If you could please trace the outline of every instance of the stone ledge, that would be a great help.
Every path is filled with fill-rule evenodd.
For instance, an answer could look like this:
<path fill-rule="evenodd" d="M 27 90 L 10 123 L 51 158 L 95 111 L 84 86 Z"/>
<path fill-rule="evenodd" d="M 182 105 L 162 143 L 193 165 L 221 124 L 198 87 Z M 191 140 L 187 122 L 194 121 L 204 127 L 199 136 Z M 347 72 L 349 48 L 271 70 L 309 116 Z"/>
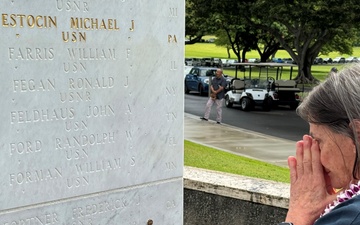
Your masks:
<path fill-rule="evenodd" d="M 283 183 L 248 177 L 232 174 L 190 167 L 184 167 L 184 188 L 190 189 L 237 199 L 287 209 L 288 208 L 290 192 L 290 184 Z"/>

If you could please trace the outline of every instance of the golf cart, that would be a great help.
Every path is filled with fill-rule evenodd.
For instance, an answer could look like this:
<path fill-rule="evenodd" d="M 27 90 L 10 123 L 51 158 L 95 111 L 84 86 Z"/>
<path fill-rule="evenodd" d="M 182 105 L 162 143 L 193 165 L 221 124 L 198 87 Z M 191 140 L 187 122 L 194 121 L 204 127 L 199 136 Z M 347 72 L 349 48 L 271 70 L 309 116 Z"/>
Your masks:
<path fill-rule="evenodd" d="M 292 74 L 292 70 L 294 65 L 282 63 L 233 63 L 236 68 L 235 78 L 229 83 L 229 91 L 226 92 L 225 97 L 225 103 L 226 107 L 231 108 L 235 104 L 239 104 L 242 110 L 247 111 L 252 110 L 255 106 L 259 106 L 266 111 L 270 111 L 274 106 L 287 105 L 292 109 L 296 109 L 299 104 L 300 100 L 298 93 L 301 92 L 294 80 L 291 80 Z M 281 77 L 283 67 L 290 67 L 290 80 L 282 80 Z M 244 79 L 239 79 L 237 75 L 240 68 L 244 73 Z M 258 76 L 254 77 L 251 73 L 258 72 Z M 246 71 L 248 71 L 248 76 L 245 75 Z"/>

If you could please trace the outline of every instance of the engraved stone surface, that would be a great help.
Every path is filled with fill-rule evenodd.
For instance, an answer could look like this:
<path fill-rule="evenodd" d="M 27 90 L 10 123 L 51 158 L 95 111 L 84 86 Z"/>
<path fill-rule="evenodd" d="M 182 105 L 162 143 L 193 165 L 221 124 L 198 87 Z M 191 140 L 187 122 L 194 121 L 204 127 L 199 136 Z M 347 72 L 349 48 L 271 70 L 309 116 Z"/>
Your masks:
<path fill-rule="evenodd" d="M 18 222 L 11 223 L 14 213 L 20 218 L 41 218 L 50 222 L 42 224 L 82 224 L 71 220 L 93 218 L 97 224 L 113 224 L 104 222 L 107 217 L 100 219 L 100 209 L 92 207 L 100 202 L 113 201 L 113 207 L 123 207 L 116 199 L 131 198 L 125 211 L 114 217 L 132 217 L 127 224 L 138 224 L 147 216 L 137 216 L 142 209 L 144 214 L 164 212 L 163 205 L 158 209 L 153 205 L 157 202 L 170 202 L 169 210 L 182 214 L 183 136 L 183 80 L 184 30 L 184 1 L 96 0 L 72 0 L 26 1 L 10 0 L 0 2 L 1 22 L 0 31 L 2 38 L 0 45 L 0 100 L 2 104 L 0 114 L 1 128 L 0 133 L 1 163 L 0 190 L 0 224 L 22 224 Z M 159 224 L 164 224 L 168 215 L 156 215 L 165 220 Z M 144 204 L 149 204 L 152 210 L 148 211 Z M 181 224 L 178 219 L 174 224 Z M 114 216 L 114 210 L 109 215 Z M 146 200 L 142 201 L 142 194 Z"/>

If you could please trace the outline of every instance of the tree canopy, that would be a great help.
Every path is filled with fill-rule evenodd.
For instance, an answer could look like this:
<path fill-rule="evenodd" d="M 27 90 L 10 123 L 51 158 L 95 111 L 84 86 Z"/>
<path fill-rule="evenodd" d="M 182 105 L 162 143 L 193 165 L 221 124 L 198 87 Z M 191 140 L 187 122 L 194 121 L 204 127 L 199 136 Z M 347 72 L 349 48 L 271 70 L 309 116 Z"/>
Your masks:
<path fill-rule="evenodd" d="M 338 51 L 342 53 L 351 53 L 351 47 L 358 31 L 358 26 L 360 19 L 359 9 L 360 7 L 355 0 L 274 0 L 270 1 L 262 0 L 247 1 L 243 0 L 227 0 L 217 1 L 211 0 L 207 1 L 201 0 L 187 0 L 187 4 L 192 4 L 201 9 L 202 14 L 195 8 L 191 9 L 192 16 L 187 17 L 186 24 L 188 20 L 194 21 L 193 15 L 201 15 L 202 20 L 207 21 L 200 24 L 194 24 L 193 28 L 203 34 L 216 30 L 224 30 L 228 37 L 230 43 L 235 54 L 240 58 L 240 50 L 243 54 L 243 58 L 247 51 L 254 50 L 258 51 L 262 61 L 266 60 L 281 47 L 287 51 L 292 58 L 296 61 L 299 68 L 298 76 L 295 78 L 300 82 L 316 82 L 315 78 L 311 75 L 311 67 L 314 60 L 319 54 L 334 51 Z M 186 34 L 188 35 L 188 26 L 186 25 Z"/>

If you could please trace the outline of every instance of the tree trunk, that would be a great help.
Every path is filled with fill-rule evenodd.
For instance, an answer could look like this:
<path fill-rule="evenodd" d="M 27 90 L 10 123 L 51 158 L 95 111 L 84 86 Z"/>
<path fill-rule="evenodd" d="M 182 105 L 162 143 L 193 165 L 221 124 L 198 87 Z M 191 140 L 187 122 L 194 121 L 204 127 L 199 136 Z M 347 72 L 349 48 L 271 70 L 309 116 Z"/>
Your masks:
<path fill-rule="evenodd" d="M 318 81 L 311 73 L 311 69 L 312 63 L 307 60 L 308 61 L 305 61 L 301 59 L 299 59 L 298 62 L 298 73 L 295 79 L 297 83 L 306 84 L 315 84 L 319 83 L 319 79 Z"/>

